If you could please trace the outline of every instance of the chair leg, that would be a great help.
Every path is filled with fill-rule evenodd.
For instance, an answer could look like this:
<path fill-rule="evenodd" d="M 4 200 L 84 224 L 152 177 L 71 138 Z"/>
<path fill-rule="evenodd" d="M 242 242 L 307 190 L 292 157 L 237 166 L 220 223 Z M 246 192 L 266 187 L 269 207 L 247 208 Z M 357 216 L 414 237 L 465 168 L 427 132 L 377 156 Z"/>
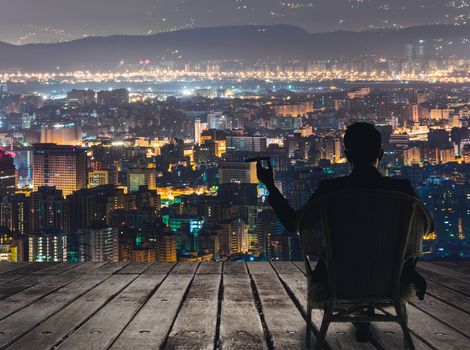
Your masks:
<path fill-rule="evenodd" d="M 407 325 L 407 319 L 406 302 L 400 301 L 399 303 L 395 305 L 396 312 L 398 317 L 399 323 L 402 329 L 404 338 L 404 343 L 405 349 L 414 350 L 415 350 L 413 342 Z"/>
<path fill-rule="evenodd" d="M 307 309 L 306 328 L 306 349 L 311 349 L 311 342 L 312 324 L 312 317 L 311 319 L 312 313 L 312 306 L 308 302 Z"/>
<path fill-rule="evenodd" d="M 332 303 L 328 303 L 328 306 L 325 308 L 321 326 L 319 334 L 317 340 L 315 348 L 315 350 L 322 350 L 324 345 L 327 332 L 328 329 L 331 321 L 331 317 L 333 313 L 334 309 L 334 304 Z"/>

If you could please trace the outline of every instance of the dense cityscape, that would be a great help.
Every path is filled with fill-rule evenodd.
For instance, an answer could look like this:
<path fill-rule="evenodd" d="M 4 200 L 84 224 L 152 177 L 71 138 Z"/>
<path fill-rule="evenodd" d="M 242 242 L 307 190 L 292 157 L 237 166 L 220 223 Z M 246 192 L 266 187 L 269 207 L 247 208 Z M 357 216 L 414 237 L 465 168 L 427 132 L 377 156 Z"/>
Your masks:
<path fill-rule="evenodd" d="M 300 79 L 287 69 L 281 71 L 287 76 L 262 76 L 231 80 L 217 64 L 197 68 L 205 73 L 191 80 L 173 78 L 176 85 L 162 87 L 138 74 L 136 79 L 116 80 L 115 76 L 100 80 L 94 74 L 77 76 L 71 82 L 54 74 L 41 76 L 5 73 L 0 89 L 0 191 L 1 261 L 188 261 L 229 260 L 234 261 L 301 260 L 299 240 L 294 233 L 286 231 L 266 201 L 267 190 L 257 181 L 255 163 L 244 162 L 248 157 L 270 157 L 275 171 L 276 184 L 294 208 L 299 209 L 308 199 L 322 179 L 346 175 L 350 170 L 344 154 L 342 139 L 346 127 L 356 121 L 373 122 L 382 134 L 385 154 L 380 166 L 387 176 L 408 178 L 435 219 L 434 232 L 425 237 L 423 259 L 469 259 L 470 215 L 469 199 L 470 149 L 470 90 L 468 85 L 425 82 L 415 78 L 408 82 L 382 79 L 373 81 L 336 80 L 331 76 L 319 81 Z M 429 64 L 447 71 L 468 73 L 469 60 L 430 62 L 418 69 L 429 70 Z M 196 69 L 188 65 L 183 71 L 187 76 Z M 313 66 L 311 72 L 321 72 L 321 67 Z M 84 89 L 88 83 L 95 89 Z"/>

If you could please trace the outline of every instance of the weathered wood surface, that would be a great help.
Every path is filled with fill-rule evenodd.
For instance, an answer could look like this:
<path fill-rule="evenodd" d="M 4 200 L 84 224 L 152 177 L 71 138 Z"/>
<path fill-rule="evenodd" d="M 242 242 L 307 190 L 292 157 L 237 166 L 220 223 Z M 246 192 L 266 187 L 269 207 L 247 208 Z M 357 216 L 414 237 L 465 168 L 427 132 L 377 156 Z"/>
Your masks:
<path fill-rule="evenodd" d="M 120 263 L 41 264 L 35 263 L 0 263 L 0 308 L 0 349 L 81 349 L 85 350 L 126 349 L 279 349 L 303 349 L 306 325 L 306 298 L 307 286 L 304 262 L 261 262 L 239 263 L 234 262 L 172 263 Z M 428 294 L 424 301 L 412 300 L 408 306 L 409 324 L 416 349 L 468 349 L 470 342 L 470 283 L 468 263 L 419 263 L 419 270 L 428 281 Z M 327 349 L 403 349 L 403 337 L 400 327 L 393 323 L 377 323 L 372 325 L 372 338 L 370 343 L 356 343 L 354 337 L 354 327 L 349 324 L 332 324 L 327 335 Z M 318 327 L 323 313 L 315 310 L 311 321 Z M 312 346 L 316 337 L 312 334 Z"/>
<path fill-rule="evenodd" d="M 161 347 L 164 343 L 168 335 L 189 287 L 194 277 L 198 264 L 181 263 L 176 265 L 167 277 L 156 291 L 128 325 L 110 349 L 153 349 Z"/>
<path fill-rule="evenodd" d="M 32 344 L 38 348 L 50 348 L 64 338 L 72 331 L 83 323 L 101 307 L 130 283 L 138 276 L 126 274 L 124 275 L 114 275 L 101 283 L 93 289 L 62 309 L 12 345 L 9 349 L 24 350 L 29 350 Z"/>
<path fill-rule="evenodd" d="M 255 301 L 250 279 L 247 272 L 246 265 L 238 263 L 228 263 L 224 265 L 223 286 L 223 293 L 220 318 L 220 334 L 218 342 L 220 349 L 225 350 L 251 349 L 256 350 L 263 350 L 267 349 L 266 337 L 258 310 Z"/>
<path fill-rule="evenodd" d="M 269 345 L 279 349 L 302 349 L 305 345 L 305 337 L 306 323 L 296 306 L 286 292 L 281 282 L 272 268 L 269 264 L 258 262 L 248 263 L 248 269 L 255 286 L 255 296 L 258 296 L 262 312 L 269 336 L 272 343 Z"/>
<path fill-rule="evenodd" d="M 217 325 L 218 303 L 219 290 L 221 279 L 220 273 L 216 274 L 197 274 L 192 282 L 188 293 L 169 334 L 164 349 L 209 349 L 214 347 Z"/>
<path fill-rule="evenodd" d="M 112 300 L 75 332 L 61 343 L 58 348 L 61 349 L 80 350 L 95 349 L 107 349 L 118 336 L 130 321 L 145 303 L 166 276 L 161 274 L 153 276 L 145 274 L 140 276 L 135 280 L 115 298 Z"/>

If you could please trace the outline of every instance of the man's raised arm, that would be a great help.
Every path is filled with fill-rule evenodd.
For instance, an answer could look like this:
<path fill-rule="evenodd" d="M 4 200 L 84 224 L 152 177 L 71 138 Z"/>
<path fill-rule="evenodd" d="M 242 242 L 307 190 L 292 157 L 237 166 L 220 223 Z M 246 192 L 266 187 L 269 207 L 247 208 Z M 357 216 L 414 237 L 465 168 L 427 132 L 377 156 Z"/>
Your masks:
<path fill-rule="evenodd" d="M 259 180 L 264 183 L 267 188 L 269 192 L 268 200 L 271 206 L 275 212 L 280 221 L 288 231 L 293 232 L 295 231 L 295 223 L 296 211 L 292 208 L 288 202 L 275 185 L 274 180 L 273 170 L 270 162 L 268 162 L 268 167 L 265 169 L 259 160 L 257 163 L 257 175 Z"/>

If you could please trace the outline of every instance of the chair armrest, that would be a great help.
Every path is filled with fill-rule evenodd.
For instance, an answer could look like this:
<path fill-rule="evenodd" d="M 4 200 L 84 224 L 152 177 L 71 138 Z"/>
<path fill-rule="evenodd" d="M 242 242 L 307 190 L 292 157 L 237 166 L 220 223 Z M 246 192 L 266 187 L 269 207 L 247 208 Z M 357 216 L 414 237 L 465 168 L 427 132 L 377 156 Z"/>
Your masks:
<path fill-rule="evenodd" d="M 425 251 L 421 251 L 416 255 L 420 256 L 427 255 L 432 253 L 432 249 L 431 251 L 430 249 Z"/>

